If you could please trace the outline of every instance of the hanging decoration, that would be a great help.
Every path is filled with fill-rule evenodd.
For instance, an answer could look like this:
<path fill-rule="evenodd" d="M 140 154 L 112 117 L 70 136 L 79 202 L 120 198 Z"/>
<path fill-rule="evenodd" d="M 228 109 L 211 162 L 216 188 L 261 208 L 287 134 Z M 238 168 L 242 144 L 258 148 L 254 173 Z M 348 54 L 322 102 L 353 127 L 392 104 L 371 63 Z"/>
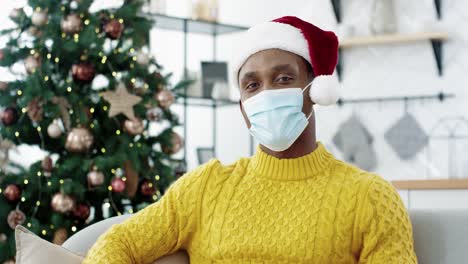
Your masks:
<path fill-rule="evenodd" d="M 413 158 L 427 145 L 429 140 L 428 136 L 415 117 L 411 113 L 406 112 L 404 116 L 397 121 L 391 128 L 386 131 L 384 137 L 387 142 L 402 160 L 409 160 Z"/>
<path fill-rule="evenodd" d="M 377 165 L 376 153 L 373 146 L 373 137 L 355 113 L 348 120 L 341 124 L 333 138 L 333 142 L 343 154 L 345 160 L 357 165 L 361 169 L 369 171 L 375 169 Z"/>
<path fill-rule="evenodd" d="M 125 115 L 128 119 L 135 119 L 135 115 L 134 112 L 133 107 L 140 102 L 142 98 L 138 96 L 130 94 L 122 83 L 120 83 L 115 91 L 107 91 L 102 93 L 101 95 L 104 99 L 110 103 L 109 117 L 113 117 L 121 113 Z"/>

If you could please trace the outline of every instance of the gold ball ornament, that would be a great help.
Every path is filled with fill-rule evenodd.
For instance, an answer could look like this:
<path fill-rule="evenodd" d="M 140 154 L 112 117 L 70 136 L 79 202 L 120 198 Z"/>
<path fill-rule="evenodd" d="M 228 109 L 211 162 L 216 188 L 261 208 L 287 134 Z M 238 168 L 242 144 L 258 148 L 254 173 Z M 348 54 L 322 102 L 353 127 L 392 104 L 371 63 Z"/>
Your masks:
<path fill-rule="evenodd" d="M 55 231 L 53 239 L 53 243 L 57 245 L 61 245 L 65 242 L 68 237 L 68 233 L 66 229 L 64 228 L 60 228 Z"/>
<path fill-rule="evenodd" d="M 8 82 L 6 82 L 0 81 L 0 91 L 5 91 L 7 90 L 9 85 Z"/>
<path fill-rule="evenodd" d="M 124 129 L 128 134 L 133 135 L 138 135 L 144 132 L 144 125 L 142 120 L 138 118 L 134 118 L 134 119 L 125 120 L 124 123 Z"/>
<path fill-rule="evenodd" d="M 82 20 L 78 14 L 71 14 L 67 16 L 61 21 L 61 28 L 64 33 L 70 34 L 74 34 L 79 32 L 82 30 L 83 26 Z"/>
<path fill-rule="evenodd" d="M 161 108 L 167 109 L 173 104 L 175 100 L 175 96 L 174 95 L 171 91 L 167 90 L 162 90 L 156 94 L 156 99 L 158 102 Z"/>
<path fill-rule="evenodd" d="M 75 200 L 74 202 L 73 198 L 68 195 L 60 193 L 56 193 L 52 198 L 51 205 L 52 209 L 57 212 L 62 213 L 66 213 L 74 209 L 75 205 Z"/>
<path fill-rule="evenodd" d="M 55 139 L 60 137 L 62 134 L 63 133 L 62 130 L 59 125 L 55 120 L 54 122 L 49 125 L 47 129 L 47 132 L 50 137 Z"/>
<path fill-rule="evenodd" d="M 103 184 L 105 180 L 104 174 L 100 171 L 95 170 L 91 171 L 87 174 L 87 176 L 88 182 L 90 186 L 99 186 Z"/>
<path fill-rule="evenodd" d="M 39 58 L 35 56 L 30 55 L 25 59 L 24 64 L 26 70 L 29 74 L 33 73 L 41 66 L 41 62 Z"/>
<path fill-rule="evenodd" d="M 94 138 L 90 131 L 86 128 L 73 128 L 68 134 L 66 141 L 65 148 L 69 151 L 75 153 L 83 153 L 89 150 L 92 145 L 94 141 Z"/>
<path fill-rule="evenodd" d="M 148 65 L 150 61 L 150 57 L 149 54 L 146 53 L 142 51 L 140 51 L 136 56 L 136 60 L 138 64 L 143 65 Z"/>
<path fill-rule="evenodd" d="M 0 233 L 0 243 L 2 243 L 6 242 L 8 238 L 7 238 L 6 234 L 2 233 Z"/>
<path fill-rule="evenodd" d="M 146 118 L 151 121 L 156 122 L 161 121 L 162 118 L 164 113 L 163 113 L 162 109 L 158 107 L 153 107 L 155 108 L 148 109 L 146 113 Z"/>
<path fill-rule="evenodd" d="M 42 160 L 41 165 L 42 169 L 46 172 L 51 172 L 54 166 L 53 163 L 53 161 L 50 156 L 47 156 Z"/>
<path fill-rule="evenodd" d="M 37 26 L 41 26 L 45 25 L 48 21 L 48 12 L 45 10 L 35 10 L 32 15 L 31 17 L 31 21 L 33 25 Z"/>
<path fill-rule="evenodd" d="M 41 37 L 42 35 L 42 31 L 38 28 L 34 26 L 30 26 L 32 27 L 29 27 L 28 32 L 31 36 L 37 37 Z"/>
<path fill-rule="evenodd" d="M 30 119 L 35 122 L 39 122 L 42 121 L 43 117 L 43 106 L 42 108 L 43 102 L 42 104 L 41 98 L 37 97 L 35 98 L 33 98 L 28 104 L 27 109 L 27 113 Z"/>
<path fill-rule="evenodd" d="M 7 222 L 9 226 L 11 229 L 15 229 L 17 225 L 20 225 L 24 223 L 26 219 L 26 217 L 24 213 L 21 210 L 17 209 L 10 212 L 7 217 Z"/>
<path fill-rule="evenodd" d="M 162 147 L 163 152 L 169 155 L 172 155 L 176 153 L 182 149 L 184 143 L 182 137 L 178 134 L 174 132 L 172 132 L 171 135 L 171 143 L 170 145 L 166 145 Z"/>

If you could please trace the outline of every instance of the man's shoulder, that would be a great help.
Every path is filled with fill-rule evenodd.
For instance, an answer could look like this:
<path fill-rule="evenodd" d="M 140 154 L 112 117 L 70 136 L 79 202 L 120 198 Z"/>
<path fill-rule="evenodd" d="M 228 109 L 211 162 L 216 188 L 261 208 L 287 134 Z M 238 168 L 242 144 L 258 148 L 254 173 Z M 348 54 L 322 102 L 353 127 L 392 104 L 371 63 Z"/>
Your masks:
<path fill-rule="evenodd" d="M 203 179 L 204 181 L 221 180 L 225 179 L 230 176 L 234 173 L 238 174 L 244 172 L 247 166 L 249 158 L 241 158 L 235 162 L 227 165 L 223 164 L 219 159 L 213 159 L 199 166 L 182 176 L 179 180 L 186 180 L 190 181 L 199 180 Z"/>
<path fill-rule="evenodd" d="M 392 184 L 388 181 L 379 175 L 373 172 L 366 171 L 354 165 L 340 160 L 336 160 L 331 168 L 331 173 L 338 173 L 342 175 L 345 179 L 353 182 L 361 186 L 365 189 L 369 188 L 372 185 L 376 186 L 380 186 L 384 188 L 391 188 Z"/>

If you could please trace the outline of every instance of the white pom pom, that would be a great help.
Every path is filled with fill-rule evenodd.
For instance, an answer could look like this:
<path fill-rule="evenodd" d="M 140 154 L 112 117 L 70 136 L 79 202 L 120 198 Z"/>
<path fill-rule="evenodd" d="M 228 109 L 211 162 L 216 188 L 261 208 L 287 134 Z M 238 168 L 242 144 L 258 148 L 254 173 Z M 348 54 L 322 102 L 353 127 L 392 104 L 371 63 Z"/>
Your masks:
<path fill-rule="evenodd" d="M 320 75 L 315 77 L 313 81 L 309 92 L 311 99 L 314 103 L 319 105 L 326 106 L 334 104 L 338 101 L 339 97 L 339 88 L 340 84 L 336 76 L 330 75 Z"/>

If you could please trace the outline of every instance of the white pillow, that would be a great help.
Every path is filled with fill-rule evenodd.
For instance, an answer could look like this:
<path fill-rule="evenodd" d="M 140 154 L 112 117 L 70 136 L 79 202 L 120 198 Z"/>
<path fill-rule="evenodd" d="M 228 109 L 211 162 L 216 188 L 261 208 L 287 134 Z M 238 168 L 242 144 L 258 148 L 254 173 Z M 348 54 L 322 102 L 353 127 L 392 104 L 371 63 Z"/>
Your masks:
<path fill-rule="evenodd" d="M 84 257 L 76 254 L 58 245 L 49 242 L 39 237 L 21 225 L 18 225 L 15 230 L 16 248 L 16 264 L 61 264 L 65 263 L 70 264 L 79 264 L 83 261 Z"/>

